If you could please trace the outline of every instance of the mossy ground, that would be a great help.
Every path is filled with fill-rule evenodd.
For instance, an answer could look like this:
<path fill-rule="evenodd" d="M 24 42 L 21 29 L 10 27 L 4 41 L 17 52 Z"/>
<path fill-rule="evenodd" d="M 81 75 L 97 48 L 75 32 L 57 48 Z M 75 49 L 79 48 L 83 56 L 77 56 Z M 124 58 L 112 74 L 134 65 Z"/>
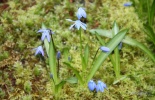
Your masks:
<path fill-rule="evenodd" d="M 71 24 L 64 19 L 68 18 L 76 20 L 75 12 L 77 11 L 78 7 L 83 6 L 83 4 L 73 0 L 66 0 L 62 1 L 58 0 L 9 0 L 5 2 L 3 1 L 0 5 L 0 73 L 0 98 L 9 100 L 40 100 L 44 100 L 55 99 L 52 91 L 51 80 L 48 71 L 47 61 L 38 57 L 34 56 L 34 51 L 32 50 L 43 43 L 39 40 L 41 35 L 36 33 L 41 27 L 42 23 L 55 32 L 54 38 L 55 40 L 56 48 L 62 52 L 62 54 L 66 50 L 70 53 L 67 55 L 72 57 L 73 66 L 79 70 L 83 70 L 81 68 L 79 48 L 80 44 L 79 41 L 79 37 L 75 30 L 70 30 L 68 29 Z M 87 86 L 82 86 L 78 84 L 65 84 L 60 95 L 60 99 L 69 100 L 124 100 L 155 99 L 155 65 L 140 49 L 123 44 L 123 47 L 120 53 L 121 59 L 121 75 L 127 75 L 129 76 L 114 85 L 115 76 L 114 74 L 113 67 L 109 59 L 106 60 L 100 68 L 94 77 L 97 81 L 99 79 L 103 81 L 107 84 L 108 89 L 101 93 L 94 94 L 88 90 Z M 83 45 L 88 43 L 91 49 L 91 58 L 95 54 L 96 48 L 99 44 L 95 37 L 91 34 L 89 32 L 90 29 L 98 28 L 107 29 L 111 29 L 113 23 L 115 19 L 121 29 L 127 28 L 129 29 L 128 36 L 129 36 L 147 45 L 149 45 L 146 41 L 146 36 L 142 30 L 142 26 L 143 22 L 139 18 L 135 11 L 134 7 L 124 7 L 123 3 L 127 2 L 127 0 L 86 0 L 85 6 L 87 14 L 87 19 L 86 21 L 88 26 L 87 31 L 83 32 L 82 36 L 83 40 Z M 73 75 L 72 71 L 66 68 L 62 62 L 66 60 L 65 56 L 62 55 L 61 61 L 60 74 L 60 78 L 63 79 L 66 77 Z"/>

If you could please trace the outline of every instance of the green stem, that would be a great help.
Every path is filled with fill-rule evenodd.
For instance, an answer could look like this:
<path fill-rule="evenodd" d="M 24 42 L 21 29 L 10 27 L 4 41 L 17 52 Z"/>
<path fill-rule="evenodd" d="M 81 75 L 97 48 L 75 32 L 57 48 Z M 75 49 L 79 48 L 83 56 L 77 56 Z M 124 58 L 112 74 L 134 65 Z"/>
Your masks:
<path fill-rule="evenodd" d="M 83 54 L 82 50 L 83 50 L 82 44 L 82 40 L 81 27 L 79 31 L 78 31 L 80 35 L 80 55 L 82 64 L 82 68 L 83 72 L 84 72 L 86 68 L 85 63 L 85 61 L 83 60 L 85 60 L 83 56 Z"/>
<path fill-rule="evenodd" d="M 81 31 L 81 27 L 79 31 L 80 37 L 80 47 L 81 57 L 82 55 L 82 40 Z"/>
<path fill-rule="evenodd" d="M 57 64 L 58 69 L 57 67 L 57 73 L 59 77 L 59 73 L 60 65 L 59 59 L 57 59 L 58 65 Z"/>
<path fill-rule="evenodd" d="M 98 52 L 100 48 L 98 48 L 93 59 L 93 61 L 94 61 Z"/>
<path fill-rule="evenodd" d="M 106 45 L 104 40 L 102 39 L 101 38 L 98 34 L 99 33 L 95 32 L 96 34 L 96 36 L 99 41 L 101 45 Z M 112 65 L 113 64 L 115 70 L 115 62 L 112 54 L 110 54 L 109 57 L 111 61 Z M 95 56 L 93 60 L 94 62 L 95 58 Z M 96 57 L 96 54 L 95 55 Z"/>

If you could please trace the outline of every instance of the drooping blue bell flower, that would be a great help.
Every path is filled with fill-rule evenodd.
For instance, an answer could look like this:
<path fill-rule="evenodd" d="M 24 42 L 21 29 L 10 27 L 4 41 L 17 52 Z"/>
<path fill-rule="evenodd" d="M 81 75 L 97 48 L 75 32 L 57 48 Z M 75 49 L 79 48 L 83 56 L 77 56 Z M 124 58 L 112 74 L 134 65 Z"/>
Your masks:
<path fill-rule="evenodd" d="M 44 56 L 44 52 L 42 46 L 39 46 L 36 48 L 33 49 L 36 50 L 35 55 L 40 54 L 43 56 Z"/>
<path fill-rule="evenodd" d="M 110 50 L 108 47 L 102 46 L 101 45 L 100 50 L 102 50 L 104 52 L 109 52 Z"/>
<path fill-rule="evenodd" d="M 96 83 L 92 80 L 91 79 L 88 83 L 88 87 L 90 91 L 94 91 L 94 90 L 96 87 Z"/>
<path fill-rule="evenodd" d="M 58 51 L 56 57 L 58 60 L 61 58 L 61 53 L 62 52 Z"/>
<path fill-rule="evenodd" d="M 128 7 L 132 5 L 132 2 L 127 2 L 123 4 L 125 5 L 123 6 Z"/>
<path fill-rule="evenodd" d="M 98 92 L 101 91 L 99 92 L 104 92 L 105 87 L 106 89 L 106 84 L 99 80 L 97 83 L 96 87 L 96 91 Z"/>
<path fill-rule="evenodd" d="M 76 15 L 79 20 L 83 17 L 86 18 L 86 16 L 87 16 L 85 11 L 84 8 L 80 7 L 77 12 Z"/>
<path fill-rule="evenodd" d="M 39 33 L 43 33 L 42 34 L 41 40 L 43 41 L 46 37 L 49 43 L 51 38 L 50 34 L 54 34 L 54 32 L 53 32 L 49 29 L 41 29 L 37 32 Z"/>

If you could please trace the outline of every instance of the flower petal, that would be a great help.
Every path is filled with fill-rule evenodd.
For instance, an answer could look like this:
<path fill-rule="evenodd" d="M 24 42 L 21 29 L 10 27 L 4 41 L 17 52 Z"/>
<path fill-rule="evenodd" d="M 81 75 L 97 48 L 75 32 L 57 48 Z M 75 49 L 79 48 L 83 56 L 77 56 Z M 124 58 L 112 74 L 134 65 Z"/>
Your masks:
<path fill-rule="evenodd" d="M 106 89 L 106 84 L 99 80 L 97 83 L 96 89 L 97 93 L 98 91 L 103 92 L 104 92 L 105 87 Z"/>
<path fill-rule="evenodd" d="M 132 5 L 132 2 L 128 2 L 124 3 L 124 6 L 127 7 Z"/>
<path fill-rule="evenodd" d="M 108 47 L 102 46 L 99 48 L 104 52 L 109 52 L 110 50 Z"/>
<path fill-rule="evenodd" d="M 88 87 L 90 91 L 93 91 L 96 87 L 96 85 L 94 81 L 92 80 L 91 79 L 88 83 Z"/>
<path fill-rule="evenodd" d="M 42 33 L 41 40 L 43 41 L 45 39 L 46 35 L 46 33 Z"/>
<path fill-rule="evenodd" d="M 70 19 L 66 19 L 66 20 L 72 22 L 76 22 Z"/>
<path fill-rule="evenodd" d="M 59 51 L 58 50 L 56 58 L 59 59 L 61 58 L 61 52 Z"/>
<path fill-rule="evenodd" d="M 44 56 L 44 52 L 42 46 L 39 46 L 33 50 L 36 50 L 35 55 L 40 54 L 43 56 Z"/>
<path fill-rule="evenodd" d="M 76 16 L 77 14 L 78 19 L 82 19 L 80 18 L 82 17 L 86 18 L 86 12 L 85 11 L 81 6 L 78 10 Z"/>
<path fill-rule="evenodd" d="M 69 29 L 72 29 L 73 28 L 75 24 L 74 24 L 70 26 Z"/>

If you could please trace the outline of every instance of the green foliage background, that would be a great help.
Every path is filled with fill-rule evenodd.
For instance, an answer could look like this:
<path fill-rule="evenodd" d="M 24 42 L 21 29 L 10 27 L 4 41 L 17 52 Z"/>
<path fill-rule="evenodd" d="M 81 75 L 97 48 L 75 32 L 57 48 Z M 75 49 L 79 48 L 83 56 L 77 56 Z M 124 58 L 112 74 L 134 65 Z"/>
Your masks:
<path fill-rule="evenodd" d="M 40 38 L 41 34 L 37 34 L 37 31 L 41 28 L 41 24 L 44 23 L 48 28 L 52 29 L 55 33 L 54 38 L 56 47 L 64 54 L 69 51 L 69 55 L 64 55 L 61 60 L 60 77 L 63 79 L 70 75 L 73 75 L 71 70 L 67 69 L 67 67 L 61 63 L 64 61 L 66 61 L 68 56 L 72 57 L 73 66 L 79 70 L 82 70 L 80 60 L 80 44 L 80 40 L 77 33 L 68 29 L 71 23 L 67 22 L 65 19 L 69 18 L 75 20 L 76 20 L 75 12 L 79 7 L 84 5 L 78 1 L 74 2 L 67 0 L 62 1 L 58 0 L 9 0 L 6 2 L 0 3 L 0 99 L 8 99 L 12 100 L 17 99 L 23 100 L 40 99 L 53 99 L 53 93 L 51 89 L 51 80 L 47 71 L 50 67 L 46 66 L 47 62 L 42 59 L 35 57 L 33 49 L 39 45 L 41 45 Z M 155 99 L 155 82 L 155 66 L 151 59 L 141 51 L 137 48 L 134 48 L 124 44 L 121 53 L 121 75 L 128 75 L 125 79 L 114 85 L 113 83 L 114 79 L 114 74 L 113 70 L 112 65 L 109 59 L 106 60 L 101 68 L 99 69 L 94 78 L 96 80 L 100 79 L 106 83 L 109 88 L 103 92 L 105 93 L 98 93 L 95 95 L 88 90 L 87 86 L 83 86 L 67 84 L 63 87 L 60 97 L 62 99 L 72 100 L 75 99 L 88 100 L 92 99 L 96 100 L 103 99 L 109 100 L 124 99 Z M 119 24 L 120 29 L 127 28 L 129 29 L 128 36 L 129 36 L 146 45 L 151 49 L 151 45 L 146 40 L 146 35 L 142 30 L 144 22 L 141 20 L 136 12 L 134 7 L 124 7 L 123 4 L 128 0 L 85 0 L 85 6 L 87 14 L 87 23 L 88 27 L 87 30 L 95 28 L 107 29 L 111 29 L 114 19 Z M 99 49 L 95 47 L 100 46 L 96 38 L 87 31 L 82 35 L 83 41 L 84 46 L 87 42 L 92 49 L 90 49 L 91 54 L 94 54 L 97 49 Z M 90 55 L 91 56 L 93 59 L 93 55 Z M 103 38 L 107 41 L 107 39 Z"/>

